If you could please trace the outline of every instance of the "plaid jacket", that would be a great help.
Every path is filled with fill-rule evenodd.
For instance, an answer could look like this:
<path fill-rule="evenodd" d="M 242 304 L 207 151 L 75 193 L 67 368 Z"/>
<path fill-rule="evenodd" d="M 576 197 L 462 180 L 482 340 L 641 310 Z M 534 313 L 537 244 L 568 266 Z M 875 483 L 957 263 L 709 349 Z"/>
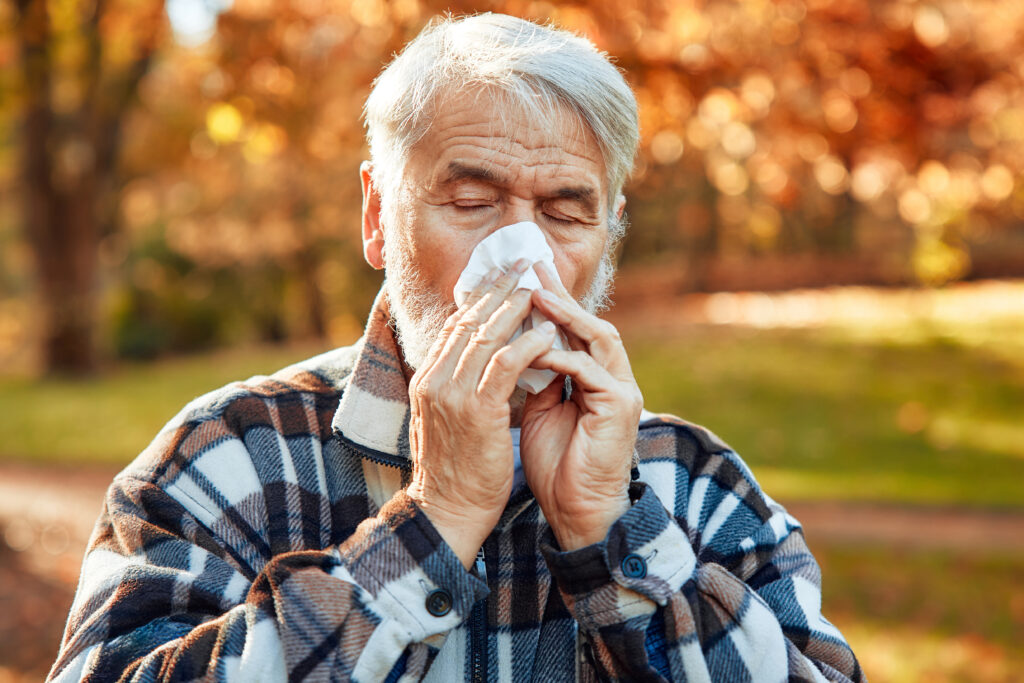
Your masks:
<path fill-rule="evenodd" d="M 560 553 L 529 489 L 519 485 L 483 549 L 486 580 L 465 569 L 424 515 L 400 490 L 409 472 L 407 391 L 384 298 L 380 297 L 361 341 L 273 374 L 228 386 L 191 402 L 111 485 L 85 558 L 80 583 L 50 680 L 313 680 L 406 681 L 417 680 L 558 681 L 577 680 L 778 681 L 863 680 L 858 663 L 840 633 L 820 614 L 819 568 L 804 543 L 798 522 L 763 493 L 740 458 L 708 432 L 672 417 L 648 417 L 638 428 L 639 480 L 632 485 L 633 506 L 613 526 L 604 542 L 572 552 Z"/>

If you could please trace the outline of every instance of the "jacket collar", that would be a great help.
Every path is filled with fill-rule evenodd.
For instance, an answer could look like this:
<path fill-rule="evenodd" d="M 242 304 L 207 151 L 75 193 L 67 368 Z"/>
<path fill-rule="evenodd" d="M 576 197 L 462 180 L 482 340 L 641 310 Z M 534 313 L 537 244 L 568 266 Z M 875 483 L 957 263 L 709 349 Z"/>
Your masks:
<path fill-rule="evenodd" d="M 392 327 L 387 295 L 382 287 L 372 307 L 363 338 L 359 341 L 356 359 L 349 379 L 332 422 L 332 429 L 336 435 L 359 451 L 363 456 L 384 464 L 405 468 L 411 467 L 408 437 L 409 410 L 408 387 L 402 367 L 402 356 Z"/>

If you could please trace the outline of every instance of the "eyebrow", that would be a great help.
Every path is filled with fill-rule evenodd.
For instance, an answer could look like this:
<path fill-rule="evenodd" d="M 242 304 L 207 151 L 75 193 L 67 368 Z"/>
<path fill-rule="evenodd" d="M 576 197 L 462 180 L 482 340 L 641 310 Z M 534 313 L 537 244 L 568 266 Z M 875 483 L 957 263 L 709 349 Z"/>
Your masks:
<path fill-rule="evenodd" d="M 444 184 L 452 184 L 464 180 L 477 180 L 496 185 L 502 185 L 506 184 L 504 178 L 493 170 L 484 167 L 468 165 L 458 162 L 451 162 L 446 169 L 447 173 L 442 182 Z"/>
<path fill-rule="evenodd" d="M 476 180 L 499 186 L 507 185 L 507 181 L 504 176 L 488 168 L 456 162 L 451 162 L 446 169 L 447 172 L 442 183 L 447 185 L 452 184 L 465 180 Z M 596 191 L 591 186 L 568 186 L 559 188 L 551 198 L 565 199 L 579 203 L 585 209 L 593 213 L 597 213 Z"/>
<path fill-rule="evenodd" d="M 586 186 L 578 186 L 574 187 L 564 187 L 559 189 L 556 194 L 558 198 L 571 200 L 580 204 L 588 210 L 596 213 L 597 208 L 595 199 L 596 193 L 593 188 Z"/>

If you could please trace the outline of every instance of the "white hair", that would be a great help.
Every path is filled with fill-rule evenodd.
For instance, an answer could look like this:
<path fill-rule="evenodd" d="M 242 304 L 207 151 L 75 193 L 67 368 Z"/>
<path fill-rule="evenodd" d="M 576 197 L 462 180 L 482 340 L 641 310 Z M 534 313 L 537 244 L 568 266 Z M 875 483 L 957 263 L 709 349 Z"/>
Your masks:
<path fill-rule="evenodd" d="M 588 40 L 561 30 L 504 15 L 486 13 L 458 19 L 449 17 L 430 23 L 379 76 L 363 110 L 371 156 L 373 181 L 380 193 L 382 229 L 399 222 L 397 195 L 412 148 L 427 132 L 441 98 L 457 92 L 486 92 L 501 99 L 503 116 L 529 115 L 529 119 L 556 130 L 568 123 L 585 135 L 588 128 L 602 153 L 606 175 L 608 222 L 608 236 L 597 270 L 580 303 L 594 315 L 606 310 L 615 269 L 611 253 L 625 232 L 626 221 L 615 212 L 616 203 L 631 169 L 640 137 L 636 99 L 618 69 Z M 455 305 L 424 283 L 409 254 L 406 235 L 392 235 L 389 241 L 385 287 L 390 301 L 392 319 L 405 360 L 417 370 Z M 564 122 L 567 110 L 575 120 Z"/>
<path fill-rule="evenodd" d="M 567 107 L 591 131 L 603 155 L 608 192 L 609 243 L 615 245 L 626 226 L 613 212 L 617 199 L 632 168 L 639 139 L 639 126 L 635 96 L 618 69 L 588 40 L 568 32 L 505 15 L 486 13 L 455 19 L 450 16 L 430 23 L 391 63 L 376 80 L 364 111 L 374 179 L 386 204 L 399 184 L 412 147 L 427 132 L 440 96 L 469 89 L 487 89 L 500 95 L 509 105 L 527 110 L 533 119 L 558 117 Z"/>

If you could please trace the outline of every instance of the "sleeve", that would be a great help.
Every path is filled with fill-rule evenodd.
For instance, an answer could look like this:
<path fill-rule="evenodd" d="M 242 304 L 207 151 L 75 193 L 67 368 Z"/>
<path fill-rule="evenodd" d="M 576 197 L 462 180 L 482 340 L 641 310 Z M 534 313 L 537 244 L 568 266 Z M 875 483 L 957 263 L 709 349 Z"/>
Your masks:
<path fill-rule="evenodd" d="M 239 551 L 239 544 L 222 542 L 160 487 L 145 481 L 119 477 L 111 487 L 84 561 L 81 578 L 58 657 L 48 681 L 101 681 L 206 680 L 224 681 L 343 680 L 364 681 L 417 680 L 426 672 L 448 631 L 463 621 L 487 587 L 467 572 L 421 511 L 401 491 L 374 516 L 362 522 L 343 544 L 319 551 L 286 552 L 270 556 L 257 573 Z"/>
<path fill-rule="evenodd" d="M 678 519 L 668 512 L 650 486 L 637 482 L 630 488 L 634 504 L 612 527 L 603 542 L 570 552 L 559 552 L 549 544 L 543 551 L 563 597 L 585 637 L 584 654 L 603 679 L 639 681 L 749 680 L 764 681 L 864 681 L 856 658 L 838 630 L 820 614 L 820 572 L 796 521 L 754 488 L 711 497 L 707 484 L 698 483 L 687 514 Z"/>

